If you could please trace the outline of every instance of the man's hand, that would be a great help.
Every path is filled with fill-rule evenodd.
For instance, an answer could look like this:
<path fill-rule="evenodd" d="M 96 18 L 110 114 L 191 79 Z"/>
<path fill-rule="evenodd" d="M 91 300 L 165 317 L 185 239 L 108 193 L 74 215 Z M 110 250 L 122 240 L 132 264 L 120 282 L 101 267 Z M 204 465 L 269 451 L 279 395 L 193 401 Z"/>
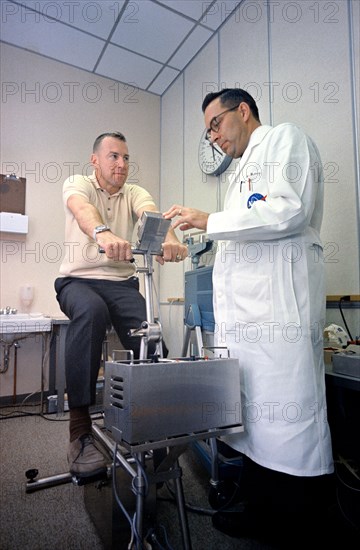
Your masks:
<path fill-rule="evenodd" d="M 156 259 L 162 266 L 166 262 L 179 262 L 185 259 L 188 255 L 188 251 L 187 246 L 183 244 L 177 239 L 175 235 L 171 235 L 162 245 L 163 255 L 161 256 L 157 256 Z"/>
<path fill-rule="evenodd" d="M 171 224 L 174 230 L 177 226 L 183 231 L 195 228 L 205 231 L 207 227 L 207 223 L 209 214 L 198 210 L 178 205 L 173 205 L 167 212 L 163 213 L 164 219 L 172 219 L 176 217 L 178 218 Z"/>
<path fill-rule="evenodd" d="M 96 241 L 100 248 L 103 250 L 107 257 L 115 261 L 130 261 L 134 258 L 131 249 L 131 243 L 116 236 L 110 231 L 105 231 L 98 234 Z"/>

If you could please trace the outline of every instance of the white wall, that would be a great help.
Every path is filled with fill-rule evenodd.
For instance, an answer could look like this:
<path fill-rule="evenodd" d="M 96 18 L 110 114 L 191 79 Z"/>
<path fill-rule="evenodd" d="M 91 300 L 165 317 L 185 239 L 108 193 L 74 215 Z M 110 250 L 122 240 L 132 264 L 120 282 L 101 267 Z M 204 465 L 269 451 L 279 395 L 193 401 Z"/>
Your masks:
<path fill-rule="evenodd" d="M 353 13 L 356 94 L 360 98 L 359 71 L 359 1 L 346 1 L 290 2 L 283 0 L 267 4 L 259 0 L 245 0 L 228 22 L 223 25 L 218 34 L 200 53 L 166 94 L 162 97 L 161 206 L 164 210 L 174 201 L 210 212 L 220 209 L 226 189 L 226 176 L 233 168 L 233 164 L 219 177 L 203 177 L 197 163 L 197 147 L 204 125 L 201 110 L 202 100 L 206 93 L 225 87 L 244 87 L 257 99 L 262 123 L 275 125 L 285 121 L 291 121 L 301 126 L 316 142 L 321 152 L 325 170 L 325 211 L 322 231 L 325 253 L 328 295 L 359 294 L 359 254 L 357 208 L 353 114 L 351 99 L 352 75 L 349 42 L 349 8 Z M 161 273 L 161 286 L 166 289 L 172 281 L 180 296 L 183 289 L 183 271 L 189 267 L 177 265 L 167 279 Z M 183 157 L 182 169 L 176 174 L 176 192 L 170 193 L 171 183 L 168 171 Z M 349 312 L 353 320 L 353 331 L 359 333 L 359 313 Z M 182 339 L 179 331 L 176 338 Z"/>
<path fill-rule="evenodd" d="M 91 171 L 89 160 L 95 138 L 104 131 L 118 130 L 123 132 L 127 138 L 131 159 L 130 180 L 147 188 L 158 202 L 159 196 L 160 153 L 160 97 L 148 93 L 132 90 L 112 81 L 24 51 L 1 43 L 1 75 L 2 85 L 1 114 L 1 146 L 0 173 L 14 172 L 19 176 L 26 177 L 26 213 L 29 217 L 29 231 L 26 236 L 4 233 L 0 233 L 1 257 L 1 284 L 0 307 L 10 306 L 20 309 L 19 289 L 25 282 L 34 286 L 35 295 L 32 311 L 53 315 L 60 314 L 53 286 L 60 264 L 63 250 L 64 218 L 62 199 L 62 183 L 72 172 L 79 173 Z M 27 383 L 28 391 L 37 391 L 40 378 L 39 359 L 33 369 L 25 359 L 24 346 L 18 353 L 18 367 L 19 387 L 23 390 Z M 11 395 L 12 368 L 4 375 L 0 375 L 0 395 Z"/>
<path fill-rule="evenodd" d="M 61 190 L 63 182 L 71 173 L 92 172 L 89 162 L 94 139 L 102 132 L 112 130 L 121 130 L 127 138 L 131 158 L 130 181 L 145 186 L 158 201 L 159 191 L 159 166 L 160 100 L 158 96 L 138 91 L 133 95 L 123 86 L 113 82 L 21 50 L 2 44 L 1 65 L 2 88 L 8 92 L 2 96 L 1 153 L 1 173 L 15 172 L 19 176 L 26 177 L 26 213 L 29 217 L 29 233 L 24 238 L 8 234 L 1 234 L 2 257 L 1 262 L 1 306 L 19 307 L 19 287 L 26 281 L 35 287 L 33 310 L 53 314 L 59 311 L 53 289 L 53 282 L 57 275 L 63 247 L 64 219 Z"/>

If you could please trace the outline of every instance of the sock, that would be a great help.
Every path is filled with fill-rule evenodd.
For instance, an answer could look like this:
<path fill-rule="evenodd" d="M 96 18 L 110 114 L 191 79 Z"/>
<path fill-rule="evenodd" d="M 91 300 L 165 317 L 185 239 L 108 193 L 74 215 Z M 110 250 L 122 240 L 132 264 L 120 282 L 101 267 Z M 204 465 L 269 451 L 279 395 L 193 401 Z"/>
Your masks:
<path fill-rule="evenodd" d="M 83 435 L 91 433 L 91 418 L 89 413 L 89 409 L 87 406 L 70 409 L 70 422 L 69 426 L 70 438 L 70 442 L 71 442 Z"/>

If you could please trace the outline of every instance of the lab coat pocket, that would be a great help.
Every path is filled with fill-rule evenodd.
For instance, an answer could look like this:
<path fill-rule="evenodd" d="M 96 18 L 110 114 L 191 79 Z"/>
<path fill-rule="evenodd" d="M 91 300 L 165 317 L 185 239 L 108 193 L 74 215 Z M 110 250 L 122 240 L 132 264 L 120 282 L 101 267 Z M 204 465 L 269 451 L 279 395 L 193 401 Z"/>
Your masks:
<path fill-rule="evenodd" d="M 232 277 L 232 292 L 236 314 L 236 321 L 242 323 L 263 323 L 273 320 L 273 297 L 271 279 L 267 276 L 260 276 L 246 277 L 238 274 Z"/>

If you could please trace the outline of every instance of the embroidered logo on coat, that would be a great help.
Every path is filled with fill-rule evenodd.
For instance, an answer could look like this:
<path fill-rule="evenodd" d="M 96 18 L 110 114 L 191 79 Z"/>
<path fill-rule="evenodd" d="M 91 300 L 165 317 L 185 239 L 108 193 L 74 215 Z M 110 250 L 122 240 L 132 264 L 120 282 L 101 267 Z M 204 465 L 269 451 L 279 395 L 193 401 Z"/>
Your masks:
<path fill-rule="evenodd" d="M 248 198 L 247 203 L 247 207 L 250 208 L 252 207 L 255 202 L 260 200 L 265 201 L 267 196 L 265 195 L 264 197 L 262 194 L 258 193 L 254 193 Z"/>

